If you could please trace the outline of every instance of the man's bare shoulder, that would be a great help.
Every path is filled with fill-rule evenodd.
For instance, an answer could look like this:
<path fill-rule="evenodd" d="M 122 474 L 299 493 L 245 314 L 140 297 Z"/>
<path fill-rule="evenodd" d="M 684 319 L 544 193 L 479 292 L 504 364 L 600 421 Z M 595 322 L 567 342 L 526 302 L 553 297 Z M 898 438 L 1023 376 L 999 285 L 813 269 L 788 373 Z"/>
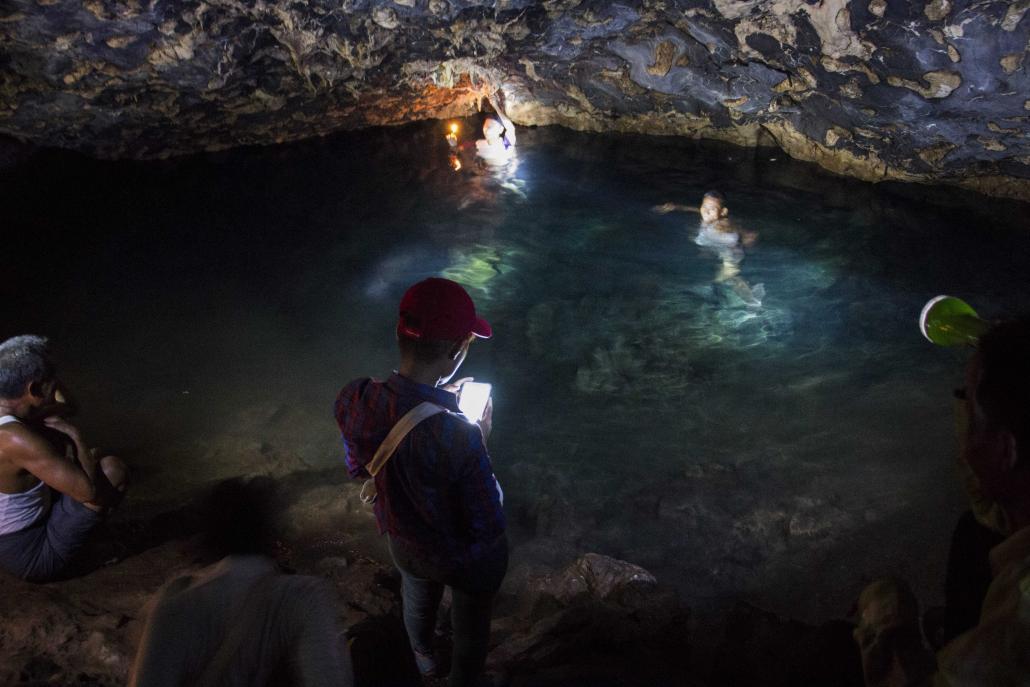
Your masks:
<path fill-rule="evenodd" d="M 38 428 L 21 420 L 14 422 L 10 422 L 0 425 L 0 443 L 6 439 L 12 441 L 18 441 L 19 439 L 44 441 Z"/>
<path fill-rule="evenodd" d="M 40 454 L 47 452 L 47 448 L 43 446 L 44 442 L 33 429 L 20 422 L 9 422 L 0 426 L 0 491 L 11 493 L 23 491 L 30 486 L 25 480 L 31 480 L 29 467 Z"/>
<path fill-rule="evenodd" d="M 2 453 L 5 448 L 16 448 L 27 442 L 31 442 L 38 439 L 35 431 L 21 421 L 8 422 L 0 426 L 0 457 L 2 457 Z"/>
<path fill-rule="evenodd" d="M 50 432 L 21 422 L 11 422 L 0 426 L 0 464 L 4 463 L 16 465 L 20 467 L 25 463 L 41 459 L 51 458 L 58 459 L 52 442 L 44 432 Z"/>

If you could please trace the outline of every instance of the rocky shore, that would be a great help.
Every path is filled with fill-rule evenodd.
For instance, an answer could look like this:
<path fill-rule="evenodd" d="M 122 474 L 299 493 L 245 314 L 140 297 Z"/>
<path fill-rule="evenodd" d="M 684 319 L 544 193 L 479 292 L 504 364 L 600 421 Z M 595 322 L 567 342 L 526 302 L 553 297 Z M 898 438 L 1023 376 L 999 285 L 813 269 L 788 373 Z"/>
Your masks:
<path fill-rule="evenodd" d="M 672 591 L 639 566 L 596 554 L 585 554 L 558 569 L 513 568 L 498 600 L 488 667 L 512 685 L 581 684 L 686 684 L 689 612 Z M 188 507 L 147 515 L 145 521 L 114 517 L 81 562 L 90 571 L 60 582 L 35 586 L 5 576 L 0 601 L 0 683 L 7 685 L 124 685 L 145 622 L 148 599 L 166 582 L 196 569 L 196 513 Z M 281 561 L 294 572 L 324 576 L 338 592 L 340 623 L 352 653 L 359 685 L 420 685 L 400 619 L 399 577 L 377 549 L 371 518 L 358 499 L 356 485 L 325 483 L 322 475 L 292 475 Z M 440 641 L 447 644 L 445 622 Z"/>

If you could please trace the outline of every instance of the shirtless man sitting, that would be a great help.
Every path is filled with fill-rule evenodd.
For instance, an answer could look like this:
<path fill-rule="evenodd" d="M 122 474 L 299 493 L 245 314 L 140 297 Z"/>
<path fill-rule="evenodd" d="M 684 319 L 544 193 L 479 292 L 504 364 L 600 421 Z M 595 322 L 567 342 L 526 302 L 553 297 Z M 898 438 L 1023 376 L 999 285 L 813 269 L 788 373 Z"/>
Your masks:
<path fill-rule="evenodd" d="M 106 511 L 117 502 L 125 489 L 127 472 L 124 462 L 113 456 L 102 456 L 86 444 L 77 428 L 65 419 L 72 409 L 51 361 L 46 339 L 36 336 L 18 336 L 0 343 L 0 568 L 29 581 L 41 582 L 52 580 L 61 573 Z"/>

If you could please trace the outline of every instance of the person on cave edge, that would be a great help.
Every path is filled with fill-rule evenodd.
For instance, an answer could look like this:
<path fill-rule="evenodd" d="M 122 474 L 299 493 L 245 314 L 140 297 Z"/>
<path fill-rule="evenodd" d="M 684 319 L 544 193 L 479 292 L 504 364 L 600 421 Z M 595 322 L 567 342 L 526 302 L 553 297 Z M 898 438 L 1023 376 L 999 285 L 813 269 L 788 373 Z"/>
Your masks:
<path fill-rule="evenodd" d="M 492 600 L 507 571 L 508 549 L 502 492 L 494 475 L 486 443 L 492 427 L 492 402 L 479 422 L 472 422 L 460 412 L 456 392 L 467 379 L 451 382 L 474 341 L 492 337 L 492 327 L 476 313 L 472 299 L 462 286 L 448 279 L 429 278 L 410 287 L 401 300 L 396 331 L 401 365 L 385 382 L 368 377 L 352 381 L 339 392 L 334 413 L 342 434 L 347 469 L 353 478 L 374 478 L 374 512 L 380 533 L 387 533 L 390 553 L 401 575 L 403 619 L 418 669 L 426 677 L 440 674 L 434 650 L 436 614 L 445 586 L 451 589 L 452 656 L 449 686 L 467 687 L 480 681 L 488 646 Z M 369 471 L 374 457 L 397 425 L 407 431 L 385 463 Z M 430 414 L 410 425 L 419 408 L 430 410 Z"/>
<path fill-rule="evenodd" d="M 123 461 L 89 446 L 78 428 L 67 419 L 74 409 L 55 371 L 46 338 L 26 334 L 0 342 L 0 569 L 32 582 L 51 581 L 66 571 L 70 562 L 108 510 L 120 500 L 127 486 L 127 468 Z"/>

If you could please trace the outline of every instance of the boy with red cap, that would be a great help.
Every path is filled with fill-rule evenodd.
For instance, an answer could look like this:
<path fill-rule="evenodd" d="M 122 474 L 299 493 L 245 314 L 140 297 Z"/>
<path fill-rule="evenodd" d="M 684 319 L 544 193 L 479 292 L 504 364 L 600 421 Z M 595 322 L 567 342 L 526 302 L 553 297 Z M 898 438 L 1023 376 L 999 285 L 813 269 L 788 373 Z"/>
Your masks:
<path fill-rule="evenodd" d="M 487 654 L 492 599 L 506 573 L 508 554 L 501 490 L 495 479 L 486 446 L 492 423 L 492 404 L 477 423 L 461 414 L 455 393 L 459 384 L 449 384 L 476 338 L 490 338 L 491 326 L 476 314 L 472 299 L 460 285 L 447 279 L 429 278 L 410 287 L 401 300 L 397 332 L 401 361 L 398 370 L 385 381 L 367 378 L 352 381 L 339 393 L 334 410 L 344 441 L 346 466 L 352 477 L 374 478 L 375 494 L 374 509 L 380 533 L 387 533 L 390 552 L 401 575 L 404 622 L 420 672 L 428 677 L 438 673 L 432 650 L 436 613 L 445 585 L 452 590 L 453 653 L 449 684 L 453 687 L 476 684 Z"/>

